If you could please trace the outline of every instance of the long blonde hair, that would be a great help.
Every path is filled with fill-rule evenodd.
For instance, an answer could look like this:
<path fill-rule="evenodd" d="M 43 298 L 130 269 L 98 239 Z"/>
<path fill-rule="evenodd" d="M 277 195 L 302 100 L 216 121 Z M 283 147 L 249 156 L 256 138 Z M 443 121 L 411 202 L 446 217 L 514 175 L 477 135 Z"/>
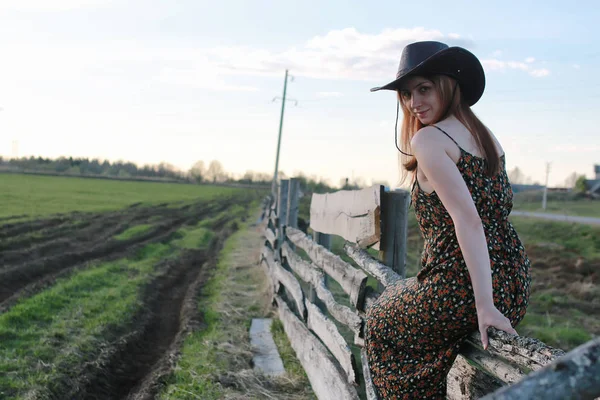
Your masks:
<path fill-rule="evenodd" d="M 497 173 L 500 167 L 499 156 L 492 136 L 485 126 L 462 99 L 460 87 L 453 78 L 445 75 L 435 75 L 426 78 L 433 82 L 439 96 L 442 110 L 447 110 L 444 115 L 440 115 L 436 122 L 453 115 L 468 129 L 475 139 L 476 143 L 487 162 L 487 173 L 490 177 Z M 425 127 L 403 102 L 400 91 L 398 93 L 398 99 L 402 109 L 403 117 L 399 147 L 406 153 L 412 154 L 411 141 L 416 132 Z M 415 157 L 399 153 L 399 165 L 401 172 L 401 182 L 405 181 L 409 172 L 411 172 L 413 182 L 416 176 L 417 162 Z"/>

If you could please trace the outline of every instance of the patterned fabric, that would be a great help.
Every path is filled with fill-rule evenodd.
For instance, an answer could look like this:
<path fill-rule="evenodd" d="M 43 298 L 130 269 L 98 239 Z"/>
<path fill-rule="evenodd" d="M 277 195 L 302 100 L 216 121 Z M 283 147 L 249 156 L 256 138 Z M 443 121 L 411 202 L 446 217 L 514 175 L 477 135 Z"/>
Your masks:
<path fill-rule="evenodd" d="M 446 377 L 466 336 L 478 329 L 475 302 L 469 274 L 457 241 L 453 221 L 435 192 L 429 194 L 421 190 L 416 181 L 412 191 L 412 204 L 425 242 L 421 262 L 421 269 L 416 278 L 401 281 L 387 288 L 367 313 L 365 337 L 367 353 L 373 381 L 382 399 L 446 399 Z M 505 169 L 505 159 L 503 155 L 500 172 L 491 178 L 486 175 L 486 160 L 469 153 L 457 145 L 462 153 L 457 166 L 466 183 L 483 223 L 491 262 L 494 304 L 516 326 L 525 315 L 530 289 L 530 262 L 519 238 L 508 219 L 512 206 L 512 192 Z"/>

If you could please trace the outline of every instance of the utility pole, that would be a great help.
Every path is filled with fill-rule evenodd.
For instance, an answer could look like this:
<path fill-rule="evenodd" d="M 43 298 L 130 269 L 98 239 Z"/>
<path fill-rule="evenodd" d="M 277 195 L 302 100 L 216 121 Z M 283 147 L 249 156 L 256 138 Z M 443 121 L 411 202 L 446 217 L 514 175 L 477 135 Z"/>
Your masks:
<path fill-rule="evenodd" d="M 546 177 L 544 190 L 543 194 L 542 205 L 542 209 L 546 211 L 547 201 L 548 181 L 548 180 L 550 169 L 550 164 L 552 163 L 547 162 L 546 165 Z"/>
<path fill-rule="evenodd" d="M 280 119 L 278 139 L 275 168 L 272 186 L 272 193 L 275 198 L 277 195 L 277 186 L 278 168 L 280 149 L 282 130 L 283 121 L 284 113 L 286 98 L 286 94 L 288 75 L 288 70 L 286 69 L 285 73 L 285 77 L 283 93 L 281 112 Z"/>

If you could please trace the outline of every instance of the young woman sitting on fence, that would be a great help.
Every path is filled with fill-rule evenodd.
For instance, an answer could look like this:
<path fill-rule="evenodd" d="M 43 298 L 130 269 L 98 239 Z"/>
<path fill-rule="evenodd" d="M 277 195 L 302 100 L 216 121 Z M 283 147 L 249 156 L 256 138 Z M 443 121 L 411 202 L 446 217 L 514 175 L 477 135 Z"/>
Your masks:
<path fill-rule="evenodd" d="M 466 336 L 475 331 L 480 331 L 484 349 L 488 345 L 487 328 L 492 327 L 514 334 L 514 328 L 525 315 L 530 289 L 529 261 L 522 244 L 508 219 L 512 206 L 512 193 L 505 169 L 505 154 L 499 142 L 470 109 L 482 96 L 485 84 L 484 71 L 478 59 L 465 49 L 431 41 L 409 44 L 403 51 L 396 80 L 372 91 L 384 89 L 397 91 L 399 104 L 404 114 L 401 131 L 402 165 L 413 176 L 412 203 L 425 242 L 420 271 L 415 279 L 401 281 L 387 288 L 368 313 L 366 323 L 366 346 L 373 382 L 382 398 L 426 399 L 444 399 L 446 395 L 446 377 Z"/>

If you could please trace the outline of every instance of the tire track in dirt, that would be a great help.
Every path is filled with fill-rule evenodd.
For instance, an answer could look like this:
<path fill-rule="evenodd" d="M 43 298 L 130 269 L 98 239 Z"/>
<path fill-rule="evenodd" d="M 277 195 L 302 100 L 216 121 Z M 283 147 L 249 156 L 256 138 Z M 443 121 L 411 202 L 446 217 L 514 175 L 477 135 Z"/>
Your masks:
<path fill-rule="evenodd" d="M 230 201 L 220 202 L 216 205 L 212 203 L 198 203 L 191 207 L 166 209 L 162 223 L 156 224 L 150 231 L 127 240 L 118 240 L 111 238 L 117 230 L 109 229 L 108 233 L 103 235 L 94 230 L 89 241 L 84 241 L 71 251 L 65 251 L 65 247 L 58 246 L 45 258 L 36 258 L 37 254 L 25 251 L 21 260 L 21 264 L 10 266 L 0 270 L 0 312 L 4 312 L 14 304 L 18 298 L 25 294 L 30 295 L 51 284 L 61 272 L 68 271 L 78 266 L 92 261 L 122 258 L 148 244 L 168 240 L 182 226 L 196 223 L 202 218 L 222 212 L 230 206 Z M 133 220 L 142 220 L 156 215 L 156 209 L 154 213 L 148 211 L 141 214 L 139 218 L 133 218 Z M 107 227 L 108 222 L 101 225 Z M 51 247 L 47 250 L 52 251 Z"/>
<path fill-rule="evenodd" d="M 170 213 L 168 208 L 161 212 L 161 207 L 148 207 L 136 209 L 133 213 L 128 209 L 112 212 L 89 214 L 83 214 L 81 218 L 76 218 L 78 214 L 74 214 L 69 222 L 35 231 L 23 236 L 19 235 L 11 240 L 7 240 L 0 243 L 0 266 L 10 263 L 15 254 L 23 253 L 28 254 L 34 252 L 44 253 L 43 248 L 47 246 L 51 248 L 53 244 L 61 244 L 57 239 L 67 240 L 78 242 L 92 238 L 98 233 L 117 234 L 126 229 L 131 225 L 139 221 L 146 220 L 151 216 Z M 105 232 L 107 227 L 115 227 L 111 232 Z"/>
<path fill-rule="evenodd" d="M 154 399 L 160 388 L 160 380 L 169 373 L 174 364 L 176 353 L 191 326 L 202 324 L 197 308 L 197 295 L 209 276 L 210 269 L 216 265 L 217 256 L 225 240 L 238 227 L 227 224 L 235 217 L 229 216 L 215 221 L 212 225 L 213 230 L 217 231 L 207 250 L 186 250 L 179 258 L 161 263 L 157 269 L 163 272 L 145 287 L 142 299 L 143 307 L 137 316 L 133 318 L 133 330 L 125 334 L 110 348 L 105 350 L 102 357 L 84 365 L 77 381 L 59 384 L 66 392 L 54 394 L 60 398 L 78 399 L 114 399 L 147 400 Z"/>

